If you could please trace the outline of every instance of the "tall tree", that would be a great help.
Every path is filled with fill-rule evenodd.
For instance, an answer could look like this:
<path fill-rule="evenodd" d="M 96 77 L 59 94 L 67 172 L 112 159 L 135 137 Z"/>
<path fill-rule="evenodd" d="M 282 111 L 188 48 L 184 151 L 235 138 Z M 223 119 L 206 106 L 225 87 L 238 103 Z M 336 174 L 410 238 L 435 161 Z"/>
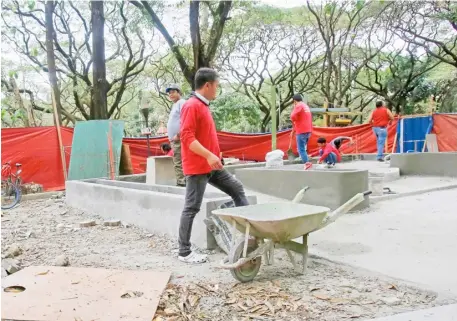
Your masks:
<path fill-rule="evenodd" d="M 103 1 L 91 0 L 91 6 L 92 40 L 93 77 L 92 100 L 92 107 L 90 111 L 90 119 L 108 119 L 107 100 L 107 92 L 108 86 L 106 78 L 105 51 L 104 28 L 105 23 L 104 18 L 104 8 Z"/>
<path fill-rule="evenodd" d="M 322 74 L 318 85 L 322 94 L 329 103 L 339 107 L 348 107 L 355 98 L 351 93 L 355 79 L 368 62 L 379 54 L 382 47 L 392 39 L 391 33 L 387 32 L 386 26 L 388 22 L 383 20 L 382 12 L 391 4 L 382 5 L 379 9 L 379 4 L 374 2 L 364 3 L 364 1 L 350 2 L 327 1 L 317 4 L 307 1 L 307 7 L 311 14 L 310 22 L 318 32 L 324 44 L 324 61 L 322 65 Z M 370 48 L 370 55 L 362 57 L 357 53 L 362 42 Z"/>
<path fill-rule="evenodd" d="M 383 97 L 389 107 L 394 109 L 397 114 L 400 114 L 406 106 L 413 93 L 424 84 L 426 74 L 437 66 L 441 62 L 428 55 L 419 56 L 416 45 L 406 43 L 403 47 L 396 49 L 389 47 L 383 52 L 369 61 L 364 69 L 356 80 L 358 87 L 372 92 L 381 97 Z M 370 55 L 369 50 L 362 50 L 365 55 Z"/>
<path fill-rule="evenodd" d="M 154 25 L 161 33 L 174 55 L 187 82 L 194 88 L 194 79 L 196 71 L 202 67 L 212 67 L 219 47 L 226 23 L 229 19 L 229 14 L 233 5 L 233 1 L 200 1 L 192 0 L 189 4 L 189 13 L 190 35 L 193 55 L 192 61 L 188 61 L 185 57 L 184 50 L 172 36 L 162 22 L 156 11 L 148 1 L 130 1 L 130 3 L 142 10 L 142 12 L 150 18 Z M 212 24 L 210 28 L 208 25 L 208 12 L 210 12 Z"/>
<path fill-rule="evenodd" d="M 320 43 L 314 32 L 305 26 L 292 26 L 282 23 L 275 23 L 266 25 L 260 21 L 245 28 L 243 33 L 233 33 L 230 46 L 224 51 L 220 62 L 229 82 L 234 90 L 244 94 L 258 105 L 263 115 L 260 129 L 265 132 L 271 120 L 271 87 L 275 86 L 278 90 L 279 108 L 276 115 L 278 119 L 281 113 L 292 104 L 292 96 L 296 93 L 305 93 L 313 90 L 320 72 L 318 67 L 323 59 L 314 56 L 319 49 Z"/>
<path fill-rule="evenodd" d="M 390 20 L 394 22 L 391 26 L 392 30 L 403 40 L 420 47 L 430 55 L 442 62 L 457 68 L 457 3 L 447 0 L 445 1 L 396 1 L 390 8 L 389 13 L 394 19 Z"/>
<path fill-rule="evenodd" d="M 92 56 L 93 52 L 91 13 L 90 2 L 59 1 L 55 3 L 53 15 L 53 41 L 57 78 L 60 85 L 62 111 L 62 119 L 65 124 L 69 121 L 73 123 L 78 119 L 91 119 L 91 109 L 95 107 L 92 97 L 94 79 L 92 70 L 93 66 Z M 120 118 L 122 108 L 135 98 L 138 91 L 137 87 L 133 96 L 125 95 L 127 87 L 131 87 L 152 56 L 157 52 L 157 48 L 150 45 L 154 35 L 151 31 L 144 37 L 141 30 L 145 19 L 134 12 L 126 13 L 127 3 L 123 2 L 104 2 L 105 34 L 107 98 L 107 118 Z M 47 57 L 48 51 L 44 40 L 46 31 L 45 16 L 45 10 L 35 7 L 35 2 L 31 1 L 27 3 L 14 0 L 4 0 L 2 4 L 2 18 L 5 28 L 1 28 L 4 41 L 8 44 L 19 54 L 27 58 L 39 72 L 49 72 Z"/>
<path fill-rule="evenodd" d="M 55 1 L 46 1 L 45 8 L 45 17 L 46 39 L 46 49 L 47 57 L 48 73 L 49 79 L 53 93 L 57 111 L 57 121 L 54 117 L 54 122 L 58 122 L 60 126 L 62 123 L 62 108 L 60 96 L 60 91 L 57 80 L 56 64 L 55 60 L 54 49 L 53 41 L 54 37 L 53 14 L 55 6 Z"/>

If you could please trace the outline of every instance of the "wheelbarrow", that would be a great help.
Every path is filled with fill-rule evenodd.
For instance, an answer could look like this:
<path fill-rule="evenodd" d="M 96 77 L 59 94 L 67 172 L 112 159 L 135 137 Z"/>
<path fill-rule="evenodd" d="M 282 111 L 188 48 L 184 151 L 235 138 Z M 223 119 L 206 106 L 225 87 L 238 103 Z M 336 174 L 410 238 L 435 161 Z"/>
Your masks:
<path fill-rule="evenodd" d="M 332 212 L 326 207 L 299 203 L 308 187 L 306 187 L 299 191 L 292 202 L 265 203 L 231 208 L 216 209 L 212 212 L 231 225 L 233 229 L 232 235 L 235 236 L 237 230 L 244 234 L 244 239 L 233 237 L 227 263 L 221 263 L 220 268 L 229 269 L 233 277 L 241 282 L 248 282 L 253 280 L 258 273 L 263 259 L 268 266 L 274 264 L 274 248 L 281 248 L 285 250 L 295 270 L 300 274 L 304 274 L 307 268 L 308 248 L 308 234 L 327 226 L 362 202 L 371 191 L 356 194 L 348 201 Z M 302 254 L 302 266 L 298 265 L 291 251 Z M 301 243 L 292 240 L 302 238 Z"/>

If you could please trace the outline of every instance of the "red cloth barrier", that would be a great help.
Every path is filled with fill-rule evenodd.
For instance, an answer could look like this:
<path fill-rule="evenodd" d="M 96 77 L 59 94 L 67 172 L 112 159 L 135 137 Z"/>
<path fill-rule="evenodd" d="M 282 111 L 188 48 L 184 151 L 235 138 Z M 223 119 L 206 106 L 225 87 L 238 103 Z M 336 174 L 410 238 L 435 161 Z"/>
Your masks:
<path fill-rule="evenodd" d="M 65 186 L 57 133 L 55 127 L 32 127 L 28 128 L 9 128 L 1 130 L 1 149 L 2 163 L 11 162 L 14 171 L 14 163 L 22 163 L 22 171 L 21 176 L 26 183 L 31 182 L 42 184 L 45 190 L 62 190 Z M 73 134 L 73 129 L 69 128 L 62 128 L 61 132 L 64 146 L 71 146 Z M 69 161 L 69 154 L 66 152 L 67 165 Z"/>
<path fill-rule="evenodd" d="M 36 127 L 32 128 L 7 128 L 1 130 L 1 143 L 2 163 L 9 161 L 13 163 L 19 162 L 23 164 L 22 176 L 25 182 L 34 182 L 43 185 L 45 190 L 59 190 L 64 189 L 64 181 L 59 152 L 57 133 L 54 127 Z M 221 149 L 225 157 L 234 157 L 244 160 L 264 161 L 266 153 L 271 150 L 271 134 L 239 134 L 223 132 L 219 132 L 218 136 Z M 355 153 L 372 153 L 376 152 L 375 138 L 370 125 L 358 125 L 347 127 L 335 127 L 331 128 L 315 127 L 308 146 L 308 151 L 313 153 L 317 148 L 317 138 L 323 136 L 329 141 L 338 136 L 351 136 L 354 140 L 354 145 L 344 144 L 341 148 L 342 154 Z M 457 115 L 435 115 L 433 131 L 437 136 L 440 151 L 446 151 L 457 150 L 457 141 L 455 133 L 457 132 Z M 125 138 L 123 142 L 129 145 L 134 173 L 141 173 L 145 171 L 139 165 L 146 162 L 147 154 L 147 144 L 146 139 Z M 65 148 L 66 160 L 68 169 L 73 132 L 73 128 L 62 128 L 62 137 Z M 289 144 L 290 130 L 278 133 L 277 140 L 277 148 L 286 152 Z M 151 155 L 161 155 L 160 144 L 167 141 L 166 137 L 150 138 Z M 388 129 L 388 151 L 391 151 L 396 131 L 396 120 Z M 297 154 L 296 143 L 294 138 L 292 144 L 293 151 Z"/>
<path fill-rule="evenodd" d="M 437 114 L 433 116 L 433 124 L 432 133 L 436 134 L 437 138 L 438 146 L 439 151 L 457 151 L 457 114 Z"/>

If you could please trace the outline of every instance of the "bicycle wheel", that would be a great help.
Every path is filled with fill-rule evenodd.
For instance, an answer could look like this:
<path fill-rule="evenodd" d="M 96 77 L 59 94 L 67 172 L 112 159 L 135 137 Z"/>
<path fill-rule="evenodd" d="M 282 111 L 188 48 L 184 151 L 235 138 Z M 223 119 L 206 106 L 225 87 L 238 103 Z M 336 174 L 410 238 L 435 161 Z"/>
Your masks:
<path fill-rule="evenodd" d="M 2 196 L 1 205 L 1 209 L 10 209 L 17 205 L 19 203 L 20 197 L 20 191 L 16 185 L 9 181 L 1 181 L 1 198 Z"/>

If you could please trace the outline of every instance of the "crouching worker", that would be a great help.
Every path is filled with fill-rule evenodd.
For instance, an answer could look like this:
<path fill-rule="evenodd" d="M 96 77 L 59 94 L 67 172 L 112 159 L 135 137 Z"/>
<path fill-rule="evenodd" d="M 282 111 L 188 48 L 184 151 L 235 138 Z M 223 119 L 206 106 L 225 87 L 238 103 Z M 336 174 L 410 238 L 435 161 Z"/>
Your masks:
<path fill-rule="evenodd" d="M 166 143 L 162 143 L 160 146 L 160 148 L 163 154 L 167 155 L 165 156 L 169 156 L 173 157 L 174 153 L 172 148 L 171 148 L 170 144 Z"/>
<path fill-rule="evenodd" d="M 317 144 L 319 148 L 320 148 L 318 152 L 312 154 L 311 156 L 320 156 L 319 161 L 318 159 L 318 164 L 320 164 L 324 162 L 328 165 L 330 166 L 334 166 L 337 162 L 341 162 L 341 155 L 335 145 L 331 143 L 327 144 L 326 138 L 322 137 L 318 138 L 317 143 Z"/>

